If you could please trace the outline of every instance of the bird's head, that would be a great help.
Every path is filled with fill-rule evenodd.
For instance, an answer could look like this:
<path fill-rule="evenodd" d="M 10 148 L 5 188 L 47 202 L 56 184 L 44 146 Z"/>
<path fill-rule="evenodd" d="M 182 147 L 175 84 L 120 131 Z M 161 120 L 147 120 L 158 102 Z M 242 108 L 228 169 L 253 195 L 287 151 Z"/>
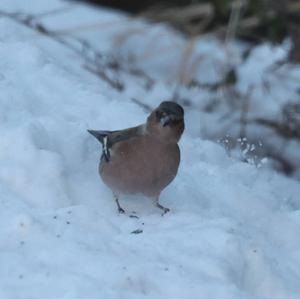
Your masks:
<path fill-rule="evenodd" d="M 163 101 L 157 108 L 152 111 L 147 120 L 147 129 L 151 134 L 155 134 L 157 137 L 162 139 L 168 142 L 178 142 L 184 130 L 184 111 L 182 107 L 178 104 L 174 102 L 170 101 Z"/>

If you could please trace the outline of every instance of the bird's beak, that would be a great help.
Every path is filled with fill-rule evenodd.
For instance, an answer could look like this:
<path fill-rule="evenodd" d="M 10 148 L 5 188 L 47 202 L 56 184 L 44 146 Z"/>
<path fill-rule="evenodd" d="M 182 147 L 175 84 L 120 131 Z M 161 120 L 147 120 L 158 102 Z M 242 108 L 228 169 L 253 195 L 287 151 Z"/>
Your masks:
<path fill-rule="evenodd" d="M 163 127 L 167 126 L 171 121 L 171 116 L 169 115 L 167 115 L 163 117 L 160 119 L 160 122 Z"/>
<path fill-rule="evenodd" d="M 160 121 L 161 125 L 164 127 L 173 123 L 177 123 L 177 122 L 182 120 L 182 118 L 177 116 L 178 115 L 170 114 L 168 115 L 167 115 L 161 118 Z"/>

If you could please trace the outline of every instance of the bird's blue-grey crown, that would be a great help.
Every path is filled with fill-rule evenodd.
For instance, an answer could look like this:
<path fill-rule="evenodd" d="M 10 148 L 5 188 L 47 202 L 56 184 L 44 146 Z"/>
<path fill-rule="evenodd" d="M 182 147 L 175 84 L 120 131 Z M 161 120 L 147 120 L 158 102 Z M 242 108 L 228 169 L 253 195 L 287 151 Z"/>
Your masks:
<path fill-rule="evenodd" d="M 159 105 L 158 110 L 160 110 L 166 112 L 167 114 L 171 114 L 175 115 L 180 118 L 183 118 L 184 114 L 184 111 L 182 107 L 178 104 L 174 102 L 170 101 L 164 101 Z"/>

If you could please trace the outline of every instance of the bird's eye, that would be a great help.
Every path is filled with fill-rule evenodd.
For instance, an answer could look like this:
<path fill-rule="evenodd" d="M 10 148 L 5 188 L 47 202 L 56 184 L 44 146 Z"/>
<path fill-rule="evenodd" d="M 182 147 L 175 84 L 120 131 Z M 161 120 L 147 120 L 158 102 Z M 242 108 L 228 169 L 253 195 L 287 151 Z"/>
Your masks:
<path fill-rule="evenodd" d="M 156 116 L 158 120 L 167 115 L 165 112 L 161 111 L 157 111 L 156 114 Z"/>

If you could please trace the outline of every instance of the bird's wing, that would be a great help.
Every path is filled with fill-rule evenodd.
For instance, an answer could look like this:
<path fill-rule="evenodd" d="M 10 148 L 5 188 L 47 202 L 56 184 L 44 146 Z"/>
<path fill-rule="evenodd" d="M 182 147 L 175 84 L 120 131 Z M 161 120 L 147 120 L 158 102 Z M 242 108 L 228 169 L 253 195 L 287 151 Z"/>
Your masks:
<path fill-rule="evenodd" d="M 128 140 L 132 138 L 134 138 L 143 134 L 144 132 L 144 127 L 145 126 L 141 125 L 139 126 L 130 128 L 122 130 L 113 131 L 93 130 L 88 130 L 88 132 L 94 136 L 101 143 L 103 148 L 102 157 L 104 157 L 107 162 L 110 160 L 110 148 L 115 144 L 119 142 Z"/>
<path fill-rule="evenodd" d="M 138 127 L 134 127 L 122 130 L 110 132 L 112 133 L 108 135 L 110 147 L 119 142 L 128 140 L 132 138 L 134 138 L 143 134 L 144 130 L 143 131 L 143 126 L 136 126 Z"/>

